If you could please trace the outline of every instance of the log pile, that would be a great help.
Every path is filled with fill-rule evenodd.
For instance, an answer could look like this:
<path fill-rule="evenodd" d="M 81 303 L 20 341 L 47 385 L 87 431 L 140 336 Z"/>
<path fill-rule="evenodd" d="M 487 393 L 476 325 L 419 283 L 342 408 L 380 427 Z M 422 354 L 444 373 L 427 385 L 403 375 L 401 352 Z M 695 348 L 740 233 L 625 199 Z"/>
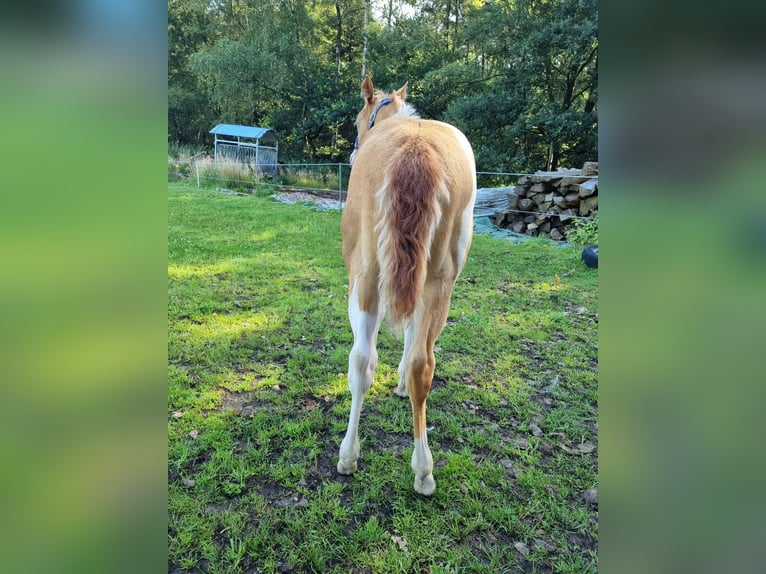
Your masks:
<path fill-rule="evenodd" d="M 536 236 L 545 235 L 555 240 L 566 240 L 566 230 L 577 216 L 592 217 L 598 213 L 598 162 L 586 162 L 582 169 L 559 168 L 556 172 L 539 172 L 519 178 L 515 187 L 509 188 L 506 194 L 508 201 L 508 210 L 495 212 L 494 222 L 497 226 L 510 229 L 515 232 Z"/>

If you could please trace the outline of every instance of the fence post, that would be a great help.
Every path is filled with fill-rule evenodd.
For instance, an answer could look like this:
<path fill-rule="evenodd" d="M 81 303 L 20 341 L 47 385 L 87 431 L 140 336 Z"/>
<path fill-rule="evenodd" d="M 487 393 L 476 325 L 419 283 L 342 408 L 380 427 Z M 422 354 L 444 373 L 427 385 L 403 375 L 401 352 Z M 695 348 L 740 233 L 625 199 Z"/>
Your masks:
<path fill-rule="evenodd" d="M 339 210 L 342 210 L 342 163 L 338 162 L 338 181 L 339 201 Z"/>
<path fill-rule="evenodd" d="M 199 168 L 198 161 L 195 161 L 195 166 L 197 182 L 197 186 L 198 188 L 200 187 L 200 183 Z"/>

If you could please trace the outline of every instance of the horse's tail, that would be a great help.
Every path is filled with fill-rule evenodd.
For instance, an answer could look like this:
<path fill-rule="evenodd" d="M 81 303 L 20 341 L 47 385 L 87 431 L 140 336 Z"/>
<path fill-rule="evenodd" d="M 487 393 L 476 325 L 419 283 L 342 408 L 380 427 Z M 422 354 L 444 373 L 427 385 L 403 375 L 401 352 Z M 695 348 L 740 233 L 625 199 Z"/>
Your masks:
<path fill-rule="evenodd" d="M 431 146 L 419 137 L 407 141 L 395 154 L 385 172 L 383 187 L 378 191 L 376 196 L 380 219 L 378 223 L 378 257 L 380 269 L 379 283 L 384 305 L 388 308 L 389 325 L 396 331 L 400 331 L 411 318 L 422 295 L 433 238 L 441 217 L 441 202 L 448 199 L 447 180 L 442 162 Z"/>

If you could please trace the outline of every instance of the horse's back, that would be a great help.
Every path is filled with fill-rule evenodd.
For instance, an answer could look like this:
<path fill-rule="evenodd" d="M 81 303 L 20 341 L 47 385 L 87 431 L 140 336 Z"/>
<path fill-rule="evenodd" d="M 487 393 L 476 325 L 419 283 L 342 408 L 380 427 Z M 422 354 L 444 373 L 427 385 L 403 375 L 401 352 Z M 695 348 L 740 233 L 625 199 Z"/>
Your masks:
<path fill-rule="evenodd" d="M 455 127 L 439 121 L 418 119 L 409 117 L 396 117 L 383 122 L 370 131 L 364 146 L 360 151 L 355 162 L 364 166 L 351 171 L 352 182 L 356 173 L 368 180 L 373 190 L 377 190 L 383 183 L 386 168 L 398 150 L 415 141 L 427 146 L 438 156 L 444 170 L 453 182 L 451 196 L 457 200 L 461 199 L 460 195 L 466 193 L 470 196 L 474 178 L 474 158 L 470 145 L 464 135 Z"/>
<path fill-rule="evenodd" d="M 448 185 L 449 194 L 444 200 L 453 205 L 449 212 L 462 213 L 467 205 L 474 201 L 476 188 L 474 156 L 470 145 L 465 136 L 455 127 L 442 122 L 405 117 L 397 117 L 386 120 L 369 132 L 364 146 L 359 150 L 350 175 L 348 199 L 343 217 L 345 226 L 366 222 L 356 220 L 372 217 L 375 212 L 375 193 L 384 186 L 387 169 L 399 151 L 412 142 L 418 142 L 431 150 L 438 159 Z"/>

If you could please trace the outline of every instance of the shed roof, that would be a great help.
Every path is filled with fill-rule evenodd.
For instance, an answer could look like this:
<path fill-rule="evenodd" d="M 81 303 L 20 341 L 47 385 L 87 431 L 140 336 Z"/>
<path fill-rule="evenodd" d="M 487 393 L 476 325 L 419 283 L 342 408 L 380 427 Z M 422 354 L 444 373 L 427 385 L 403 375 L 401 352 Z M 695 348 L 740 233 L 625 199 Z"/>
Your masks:
<path fill-rule="evenodd" d="M 228 136 L 242 137 L 256 139 L 277 139 L 276 133 L 272 129 L 260 127 L 229 124 L 217 124 L 209 133 Z"/>

